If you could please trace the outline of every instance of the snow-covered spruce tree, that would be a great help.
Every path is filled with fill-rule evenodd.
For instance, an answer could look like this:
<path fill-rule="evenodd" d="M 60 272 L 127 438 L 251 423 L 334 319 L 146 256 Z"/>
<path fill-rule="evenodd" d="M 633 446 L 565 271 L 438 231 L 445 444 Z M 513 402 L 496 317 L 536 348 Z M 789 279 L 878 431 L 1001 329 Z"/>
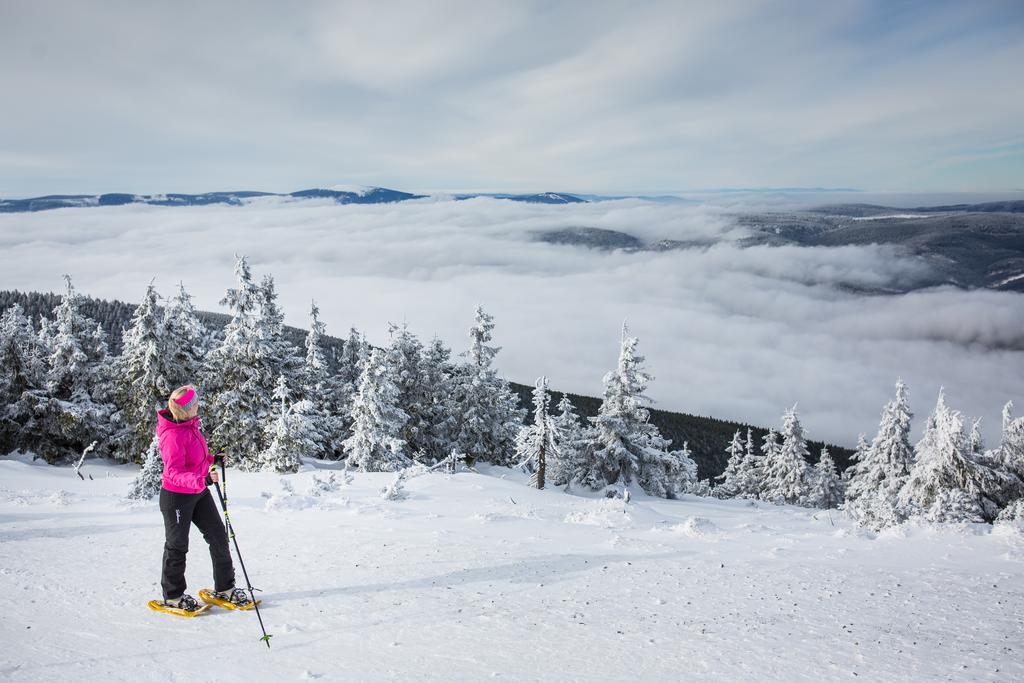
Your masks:
<path fill-rule="evenodd" d="M 389 324 L 390 343 L 386 350 L 388 362 L 393 369 L 399 393 L 399 406 L 409 417 L 402 429 L 401 437 L 406 443 L 406 452 L 418 462 L 434 463 L 436 459 L 427 452 L 432 445 L 427 415 L 430 411 L 434 400 L 433 389 L 427 383 L 424 372 L 423 345 L 408 329 L 404 322 L 401 326 Z"/>
<path fill-rule="evenodd" d="M 680 483 L 690 469 L 682 451 L 669 451 L 670 440 L 663 438 L 655 425 L 649 422 L 649 413 L 642 403 L 651 401 L 644 393 L 648 382 L 653 378 L 641 368 L 644 358 L 636 353 L 637 338 L 628 336 L 628 328 L 623 324 L 618 366 L 604 376 L 604 397 L 597 416 L 589 418 L 594 427 L 590 466 L 584 478 L 584 483 L 597 490 L 616 483 L 625 487 L 634 481 L 649 494 L 662 497 L 673 497 L 685 491 L 679 489 Z"/>
<path fill-rule="evenodd" d="M 29 403 L 25 402 L 28 392 L 37 391 L 44 386 L 46 371 L 46 351 L 29 319 L 19 304 L 14 304 L 0 316 L 0 453 L 8 453 L 22 445 L 22 429 L 30 417 Z"/>
<path fill-rule="evenodd" d="M 362 372 L 363 349 L 367 346 L 366 340 L 356 328 L 351 327 L 348 339 L 344 342 L 338 376 L 341 382 L 356 388 Z M 351 391 L 354 395 L 355 390 Z"/>
<path fill-rule="evenodd" d="M 771 454 L 765 462 L 763 494 L 766 500 L 779 504 L 785 503 L 790 504 L 805 505 L 811 491 L 812 475 L 807 459 L 809 453 L 801 424 L 797 412 L 796 406 L 783 414 L 782 445 Z"/>
<path fill-rule="evenodd" d="M 964 522 L 979 523 L 986 521 L 977 496 L 970 494 L 961 489 L 946 489 L 937 491 L 932 503 L 921 515 L 927 522 L 944 523 L 960 523 Z"/>
<path fill-rule="evenodd" d="M 907 480 L 914 462 L 914 453 L 909 440 L 912 415 L 907 396 L 907 387 L 901 379 L 897 381 L 895 397 L 887 403 L 882 413 L 879 430 L 869 447 L 859 444 L 854 458 L 843 508 L 858 524 L 877 530 L 905 519 L 904 511 L 899 508 L 897 501 L 899 493 Z"/>
<path fill-rule="evenodd" d="M 29 417 L 22 431 L 25 447 L 31 449 L 51 463 L 79 455 L 91 442 L 97 441 L 96 455 L 108 452 L 107 440 L 110 435 L 111 397 L 111 360 L 108 355 L 105 335 L 99 324 L 80 313 L 81 298 L 74 289 L 69 276 L 65 276 L 67 288 L 61 302 L 54 310 L 55 319 L 45 327 L 48 336 L 42 341 L 48 350 L 44 387 L 23 393 L 24 405 Z"/>
<path fill-rule="evenodd" d="M 989 484 L 990 496 L 997 505 L 1006 509 L 1015 504 L 1020 505 L 1024 497 L 1024 418 L 1012 418 L 1012 402 L 1008 402 L 1004 407 L 1002 417 L 1002 429 L 1000 447 L 991 451 L 986 451 L 983 456 L 975 456 L 977 460 L 992 468 L 996 473 L 998 481 Z"/>
<path fill-rule="evenodd" d="M 141 464 L 145 459 L 156 425 L 156 411 L 166 406 L 166 398 L 176 386 L 170 386 L 168 379 L 167 346 L 164 324 L 164 312 L 158 304 L 159 295 L 152 283 L 148 286 L 141 303 L 136 307 L 131 324 L 124 334 L 122 354 L 114 361 L 114 398 L 118 411 L 114 417 L 118 426 L 117 447 L 120 459 Z"/>
<path fill-rule="evenodd" d="M 1024 481 L 1024 417 L 1012 418 L 1013 402 L 1008 402 L 1004 407 L 1002 414 L 1002 429 L 1001 440 L 996 457 L 1004 469 Z"/>
<path fill-rule="evenodd" d="M 740 493 L 740 485 L 739 481 L 746 453 L 740 430 L 736 430 L 727 451 L 729 455 L 725 470 L 714 479 L 721 481 L 713 490 L 715 496 L 719 498 L 734 498 Z"/>
<path fill-rule="evenodd" d="M 237 287 L 229 290 L 221 303 L 231 308 L 232 318 L 225 327 L 222 341 L 211 351 L 204 368 L 204 388 L 207 395 L 205 418 L 213 425 L 208 440 L 213 448 L 227 452 L 232 463 L 245 469 L 256 465 L 257 456 L 263 451 L 263 427 L 268 423 L 272 402 L 272 390 L 266 387 L 269 362 L 265 357 L 264 348 L 258 339 L 257 321 L 260 293 L 245 257 L 241 257 L 236 261 L 235 272 Z"/>
<path fill-rule="evenodd" d="M 439 462 L 448 457 L 451 451 L 456 425 L 452 386 L 453 369 L 450 361 L 451 351 L 436 335 L 427 346 L 421 357 L 420 374 L 426 397 L 421 404 L 422 430 L 419 434 L 418 448 L 425 462 Z"/>
<path fill-rule="evenodd" d="M 352 409 L 352 435 L 343 443 L 348 465 L 365 472 L 397 471 L 411 464 L 411 460 L 404 451 L 405 443 L 401 436 L 401 431 L 408 417 L 398 406 L 399 392 L 393 377 L 393 371 L 388 364 L 385 354 L 381 349 L 373 349 L 363 369 Z"/>
<path fill-rule="evenodd" d="M 493 318 L 478 305 L 475 315 L 475 324 L 469 329 L 470 348 L 462 354 L 468 361 L 457 366 L 453 383 L 455 391 L 457 422 L 453 447 L 465 454 L 471 461 L 480 460 L 499 465 L 514 465 L 515 439 L 526 413 L 525 409 L 519 408 L 519 400 L 506 381 L 498 376 L 491 364 L 500 347 L 489 346 L 494 326 Z"/>
<path fill-rule="evenodd" d="M 369 345 L 365 338 L 356 328 L 351 327 L 348 338 L 344 343 L 337 371 L 336 380 L 338 384 L 336 402 L 341 408 L 341 416 L 343 428 L 343 434 L 346 439 L 351 433 L 351 409 L 358 390 L 359 379 L 369 354 Z"/>
<path fill-rule="evenodd" d="M 915 447 L 915 462 L 906 483 L 899 493 L 898 504 L 910 516 L 932 520 L 940 518 L 944 521 L 973 521 L 975 509 L 979 511 L 984 520 L 991 521 L 996 517 L 1001 506 L 997 499 L 1020 497 L 1020 480 L 1004 471 L 994 469 L 987 464 L 974 459 L 960 414 L 946 407 L 944 392 L 940 390 L 935 410 L 928 418 L 924 435 Z M 972 499 L 975 506 L 962 504 L 963 497 L 957 491 Z M 939 511 L 943 506 L 951 505 L 954 500 L 957 505 L 943 512 Z"/>
<path fill-rule="evenodd" d="M 260 287 L 255 284 L 245 257 L 239 257 L 235 269 L 238 288 L 229 289 L 222 303 L 232 310 L 232 319 L 225 328 L 223 340 L 211 353 L 207 361 L 204 376 L 205 391 L 209 396 L 206 415 L 213 426 L 210 439 L 211 447 L 224 450 L 232 463 L 243 469 L 258 467 L 259 456 L 266 448 L 264 427 L 271 418 L 274 401 L 272 397 L 279 377 L 283 375 L 293 382 L 300 363 L 291 344 L 283 338 L 283 318 L 277 306 L 272 279 L 265 279 Z"/>
<path fill-rule="evenodd" d="M 698 468 L 696 463 L 692 458 L 692 453 L 688 446 L 688 442 L 684 441 L 681 449 L 667 453 L 670 457 L 664 460 L 669 487 L 669 496 L 675 496 L 683 493 L 707 497 L 711 495 L 712 487 L 708 479 L 698 481 Z"/>
<path fill-rule="evenodd" d="M 548 412 L 549 400 L 547 376 L 541 376 L 536 382 L 533 392 L 534 414 L 533 424 L 525 425 L 521 428 L 516 440 L 516 455 L 518 460 L 532 472 L 531 487 L 544 489 L 547 482 L 547 471 L 549 459 L 558 460 L 558 447 L 555 441 L 555 430 Z"/>
<path fill-rule="evenodd" d="M 971 430 L 969 440 L 969 448 L 972 456 L 976 459 L 985 457 L 985 451 L 984 440 L 981 431 L 981 418 L 977 418 L 972 421 Z"/>
<path fill-rule="evenodd" d="M 819 460 L 814 467 L 814 472 L 812 478 L 812 490 L 808 500 L 813 507 L 827 509 L 837 508 L 843 502 L 843 491 L 842 480 L 837 472 L 834 460 L 826 448 L 822 448 Z"/>
<path fill-rule="evenodd" d="M 561 412 L 552 419 L 556 446 L 556 453 L 548 459 L 548 470 L 550 479 L 553 485 L 560 486 L 570 485 L 573 481 L 579 481 L 586 475 L 589 462 L 588 449 L 592 439 L 589 426 L 584 425 L 567 395 L 563 393 L 557 408 Z"/>
<path fill-rule="evenodd" d="M 164 311 L 164 327 L 166 375 L 167 383 L 171 390 L 187 384 L 195 385 L 199 382 L 204 360 L 207 356 L 210 333 L 199 318 L 190 296 L 185 289 L 183 284 L 179 283 L 177 294 L 170 300 Z"/>
<path fill-rule="evenodd" d="M 1024 497 L 1013 502 L 1001 510 L 994 523 L 1009 525 L 1024 533 Z"/>
<path fill-rule="evenodd" d="M 154 435 L 151 439 L 140 472 L 133 481 L 127 494 L 128 498 L 137 500 L 150 499 L 158 494 L 162 486 L 163 460 L 159 450 L 159 438 Z"/>
<path fill-rule="evenodd" d="M 742 498 L 757 499 L 760 493 L 763 475 L 762 458 L 756 453 L 756 447 L 752 430 L 748 427 L 745 443 L 745 454 L 740 466 L 737 478 L 737 496 Z"/>
<path fill-rule="evenodd" d="M 851 457 L 851 462 L 856 463 L 862 461 L 866 456 L 867 451 L 870 447 L 863 432 L 858 435 L 858 441 L 854 453 Z M 851 479 L 854 473 L 855 469 L 851 464 L 843 471 L 841 476 L 845 486 Z"/>
<path fill-rule="evenodd" d="M 769 500 L 767 493 L 765 477 L 768 463 L 777 459 L 781 446 L 778 433 L 770 426 L 762 439 L 760 461 L 760 479 L 757 497 L 762 500 Z"/>
<path fill-rule="evenodd" d="M 257 328 L 261 339 L 268 347 L 266 354 L 269 360 L 275 379 L 283 374 L 290 385 L 299 384 L 303 363 L 298 350 L 286 337 L 284 331 L 284 314 L 277 302 L 277 296 L 273 276 L 268 274 L 263 277 L 259 288 L 260 294 L 257 322 Z"/>
<path fill-rule="evenodd" d="M 301 413 L 295 413 L 289 402 L 290 397 L 286 379 L 280 375 L 274 392 L 275 408 L 272 422 L 267 426 L 265 438 L 270 444 L 259 456 L 259 470 L 281 473 L 296 473 L 301 465 L 301 456 L 315 452 L 316 443 L 309 437 L 311 430 L 310 417 Z"/>
<path fill-rule="evenodd" d="M 326 327 L 320 319 L 318 306 L 313 301 L 310 313 L 310 328 L 305 341 L 306 355 L 301 374 L 301 392 L 308 404 L 306 408 L 309 430 L 314 436 L 308 456 L 325 459 L 339 459 L 343 454 L 341 445 L 345 437 L 342 415 L 344 408 L 338 379 L 331 374 L 323 345 Z"/>

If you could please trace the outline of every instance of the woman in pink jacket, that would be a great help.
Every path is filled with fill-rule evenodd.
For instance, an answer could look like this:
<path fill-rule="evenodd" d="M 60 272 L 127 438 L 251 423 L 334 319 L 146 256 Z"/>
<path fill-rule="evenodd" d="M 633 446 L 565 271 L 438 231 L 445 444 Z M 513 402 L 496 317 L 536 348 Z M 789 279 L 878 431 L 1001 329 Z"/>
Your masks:
<path fill-rule="evenodd" d="M 164 520 L 165 536 L 161 581 L 164 607 L 174 608 L 189 613 L 202 609 L 194 598 L 186 593 L 185 571 L 190 527 L 194 523 L 209 545 L 214 577 L 214 597 L 240 606 L 250 602 L 244 591 L 235 588 L 234 572 L 225 527 L 207 484 L 217 481 L 216 471 L 210 469 L 214 459 L 201 432 L 198 394 L 193 386 L 187 385 L 174 390 L 168 401 L 168 409 L 159 411 L 156 432 L 164 465 L 159 503 Z"/>

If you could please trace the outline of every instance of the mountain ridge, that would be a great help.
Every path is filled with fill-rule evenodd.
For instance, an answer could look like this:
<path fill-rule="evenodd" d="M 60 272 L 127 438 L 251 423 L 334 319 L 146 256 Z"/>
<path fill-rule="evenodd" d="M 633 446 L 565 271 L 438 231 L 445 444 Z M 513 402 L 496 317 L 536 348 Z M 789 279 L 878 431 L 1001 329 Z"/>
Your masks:
<path fill-rule="evenodd" d="M 431 195 L 410 193 L 383 187 L 367 187 L 358 190 L 323 188 L 310 188 L 287 193 L 280 193 L 242 190 L 238 191 L 220 191 L 192 194 L 183 193 L 149 194 L 115 193 L 91 194 L 58 194 L 27 198 L 0 199 L 0 213 L 12 213 L 33 212 L 65 208 L 86 208 L 102 206 L 119 206 L 135 204 L 170 207 L 179 206 L 201 206 L 217 204 L 240 206 L 258 199 L 272 197 L 297 200 L 312 199 L 331 199 L 340 204 L 374 204 L 391 203 L 426 198 Z M 471 193 L 452 195 L 457 200 L 480 198 L 505 199 L 518 202 L 545 204 L 561 204 L 584 203 L 588 201 L 572 194 L 555 192 L 542 192 L 526 194 L 496 193 Z"/>

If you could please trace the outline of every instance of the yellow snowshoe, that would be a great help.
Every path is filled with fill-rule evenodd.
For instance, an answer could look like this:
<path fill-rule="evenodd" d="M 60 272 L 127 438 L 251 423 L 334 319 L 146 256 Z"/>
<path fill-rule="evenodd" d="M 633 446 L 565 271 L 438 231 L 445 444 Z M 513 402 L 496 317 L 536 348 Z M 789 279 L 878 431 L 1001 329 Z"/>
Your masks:
<path fill-rule="evenodd" d="M 234 588 L 229 591 L 218 593 L 209 589 L 201 589 L 198 593 L 199 598 L 208 606 L 215 605 L 226 609 L 246 611 L 254 609 L 261 601 L 253 602 L 245 591 L 239 588 Z"/>
<path fill-rule="evenodd" d="M 178 601 L 172 601 L 152 600 L 148 602 L 148 606 L 151 610 L 165 613 L 180 617 L 189 618 L 197 616 L 207 611 L 211 608 L 209 604 L 199 605 L 195 599 L 188 595 L 183 595 Z"/>

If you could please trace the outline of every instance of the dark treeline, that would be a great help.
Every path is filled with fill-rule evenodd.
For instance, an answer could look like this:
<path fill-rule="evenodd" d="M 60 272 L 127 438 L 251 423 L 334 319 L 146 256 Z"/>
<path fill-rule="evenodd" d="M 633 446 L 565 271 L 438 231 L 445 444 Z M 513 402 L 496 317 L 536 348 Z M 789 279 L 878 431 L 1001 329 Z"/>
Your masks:
<path fill-rule="evenodd" d="M 648 408 L 651 421 L 664 437 L 676 444 L 688 443 L 692 459 L 697 463 L 699 479 L 712 479 L 724 471 L 729 456 L 728 449 L 734 433 L 738 430 L 745 433 L 749 428 L 759 443 L 768 432 L 766 428 L 720 419 L 652 408 Z M 82 295 L 80 307 L 83 314 L 100 323 L 106 334 L 110 352 L 115 355 L 122 353 L 122 330 L 130 327 L 137 305 L 116 300 L 104 300 Z M 55 307 L 63 300 L 61 294 L 0 290 L 0 312 L 17 303 L 37 325 L 42 318 L 53 320 Z M 854 453 L 852 449 L 817 441 L 808 441 L 813 459 L 826 446 L 840 471 L 848 467 Z M 325 334 L 321 339 L 330 370 L 335 373 L 340 370 L 346 340 Z M 600 398 L 566 392 L 581 417 L 597 417 L 601 402 Z M 221 333 L 232 317 L 218 312 L 196 311 L 197 316 L 209 330 Z M 509 381 L 509 385 L 518 397 L 521 409 L 530 409 L 533 386 Z M 301 348 L 308 334 L 307 330 L 285 325 L 284 337 L 295 346 Z M 556 388 L 550 391 L 554 394 L 563 394 Z"/>

